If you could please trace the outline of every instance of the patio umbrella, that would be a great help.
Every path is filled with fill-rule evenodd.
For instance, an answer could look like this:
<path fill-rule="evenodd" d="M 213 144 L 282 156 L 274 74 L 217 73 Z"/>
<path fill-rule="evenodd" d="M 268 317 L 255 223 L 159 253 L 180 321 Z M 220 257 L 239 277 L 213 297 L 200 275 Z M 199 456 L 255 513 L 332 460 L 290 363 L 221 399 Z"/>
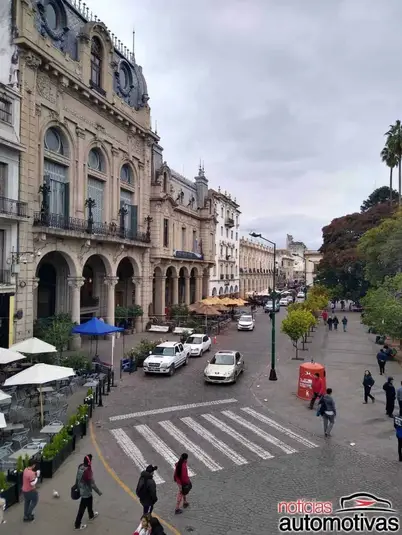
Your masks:
<path fill-rule="evenodd" d="M 216 316 L 220 315 L 220 313 L 214 306 L 208 305 L 202 302 L 200 302 L 189 306 L 189 310 L 196 313 L 196 314 L 208 316 Z"/>
<path fill-rule="evenodd" d="M 11 396 L 3 391 L 1 389 L 0 392 L 0 402 L 7 401 L 5 400 L 10 400 L 11 398 Z"/>
<path fill-rule="evenodd" d="M 75 376 L 75 371 L 71 368 L 40 363 L 39 363 L 9 378 L 5 381 L 4 386 L 39 385 L 39 392 L 41 416 L 41 422 L 43 427 L 43 405 L 42 386 L 47 383 L 60 380 L 66 379 L 69 377 Z"/>
<path fill-rule="evenodd" d="M 96 355 L 98 351 L 98 336 L 103 336 L 109 334 L 113 334 L 117 332 L 123 332 L 125 329 L 111 325 L 99 320 L 99 319 L 95 317 L 90 320 L 80 325 L 76 326 L 72 329 L 72 334 L 79 334 L 83 335 L 96 336 Z M 113 368 L 114 348 L 114 336 L 112 340 L 111 363 Z"/>
<path fill-rule="evenodd" d="M 5 419 L 5 415 L 4 414 L 0 412 L 0 429 L 3 429 L 7 427 L 7 423 Z"/>
<path fill-rule="evenodd" d="M 0 365 L 4 365 L 20 360 L 27 358 L 25 356 L 15 351 L 9 350 L 11 349 L 0 348 Z"/>
<path fill-rule="evenodd" d="M 37 338 L 33 337 L 17 343 L 11 346 L 10 349 L 11 351 L 27 354 L 55 353 L 57 351 L 56 347 L 41 340 Z"/>
<path fill-rule="evenodd" d="M 216 297 L 209 297 L 207 298 L 202 300 L 201 302 L 207 305 L 215 305 L 219 303 L 220 299 Z"/>

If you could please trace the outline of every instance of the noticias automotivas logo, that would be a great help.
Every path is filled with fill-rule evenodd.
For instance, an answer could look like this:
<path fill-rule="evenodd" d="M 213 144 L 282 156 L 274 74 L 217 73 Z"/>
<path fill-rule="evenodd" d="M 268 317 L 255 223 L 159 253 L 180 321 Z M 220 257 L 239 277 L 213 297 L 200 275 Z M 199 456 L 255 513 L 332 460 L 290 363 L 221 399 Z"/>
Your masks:
<path fill-rule="evenodd" d="M 278 503 L 278 512 L 280 516 L 278 524 L 278 531 L 285 533 L 297 532 L 316 533 L 334 532 L 355 533 L 384 532 L 395 533 L 400 530 L 400 522 L 398 513 L 393 507 L 391 501 L 376 496 L 372 494 L 359 492 L 339 498 L 339 509 L 334 509 L 332 502 L 326 501 L 299 499 L 295 501 Z"/>

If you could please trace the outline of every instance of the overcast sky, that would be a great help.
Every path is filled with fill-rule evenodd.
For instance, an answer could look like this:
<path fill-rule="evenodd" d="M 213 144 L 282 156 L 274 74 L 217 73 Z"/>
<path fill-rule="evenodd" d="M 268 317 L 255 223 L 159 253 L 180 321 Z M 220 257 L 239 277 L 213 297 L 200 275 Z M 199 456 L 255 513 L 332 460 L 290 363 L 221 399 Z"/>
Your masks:
<path fill-rule="evenodd" d="M 374 188 L 388 183 L 388 172 L 378 159 L 388 125 L 402 116 L 402 64 L 399 59 L 402 42 L 402 0 L 137 0 L 89 0 L 89 6 L 126 45 L 131 47 L 133 26 L 136 31 L 136 57 L 147 79 L 153 121 L 157 121 L 166 160 L 171 167 L 191 178 L 197 173 L 199 160 L 203 158 L 210 187 L 227 189 L 241 204 L 243 231 L 256 230 L 283 247 L 287 232 L 313 249 L 321 244 L 321 228 L 335 217 L 358 210 L 362 201 Z"/>

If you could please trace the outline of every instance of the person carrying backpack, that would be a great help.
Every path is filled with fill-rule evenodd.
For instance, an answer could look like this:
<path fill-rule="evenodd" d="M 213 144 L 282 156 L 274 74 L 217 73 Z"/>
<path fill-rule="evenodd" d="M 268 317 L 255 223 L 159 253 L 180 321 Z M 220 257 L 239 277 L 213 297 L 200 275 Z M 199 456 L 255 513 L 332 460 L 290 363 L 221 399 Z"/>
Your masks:
<path fill-rule="evenodd" d="M 143 508 L 143 514 L 148 515 L 152 513 L 154 506 L 158 500 L 157 495 L 156 488 L 156 484 L 154 480 L 153 475 L 154 471 L 159 467 L 150 465 L 141 473 L 138 483 L 137 482 L 136 494 L 139 499 L 141 504 Z"/>
<path fill-rule="evenodd" d="M 82 523 L 83 516 L 86 510 L 88 511 L 89 520 L 93 520 L 99 516 L 98 512 L 93 512 L 93 489 L 100 497 L 102 493 L 95 484 L 92 467 L 92 455 L 90 454 L 85 456 L 83 464 L 79 465 L 76 478 L 76 484 L 78 488 L 80 498 L 81 498 L 77 515 L 75 522 L 75 530 L 81 530 L 86 529 L 87 525 Z"/>

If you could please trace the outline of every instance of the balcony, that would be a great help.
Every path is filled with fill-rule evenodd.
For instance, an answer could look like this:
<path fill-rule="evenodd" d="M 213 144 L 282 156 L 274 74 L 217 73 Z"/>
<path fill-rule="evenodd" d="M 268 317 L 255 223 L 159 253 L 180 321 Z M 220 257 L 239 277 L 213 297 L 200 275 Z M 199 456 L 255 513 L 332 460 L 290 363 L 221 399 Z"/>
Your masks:
<path fill-rule="evenodd" d="M 235 278 L 234 274 L 231 274 L 230 277 L 232 279 L 234 279 Z"/>
<path fill-rule="evenodd" d="M 28 204 L 26 203 L 0 196 L 0 216 L 4 214 L 5 215 L 17 218 L 28 218 Z"/>
<path fill-rule="evenodd" d="M 225 226 L 229 228 L 233 228 L 235 225 L 234 219 L 229 217 L 226 217 L 225 222 Z"/>
<path fill-rule="evenodd" d="M 39 228 L 42 232 L 64 236 L 68 234 L 79 238 L 92 236 L 102 241 L 120 242 L 123 240 L 138 242 L 145 244 L 149 244 L 151 240 L 150 234 L 117 226 L 115 223 L 101 223 L 95 222 L 89 225 L 88 220 L 75 218 L 57 214 L 44 214 L 40 212 L 34 212 L 33 226 Z"/>
<path fill-rule="evenodd" d="M 200 261 L 204 260 L 204 257 L 202 253 L 198 253 L 189 251 L 179 251 L 175 250 L 173 254 L 174 257 L 182 259 L 195 260 L 200 260 Z"/>

